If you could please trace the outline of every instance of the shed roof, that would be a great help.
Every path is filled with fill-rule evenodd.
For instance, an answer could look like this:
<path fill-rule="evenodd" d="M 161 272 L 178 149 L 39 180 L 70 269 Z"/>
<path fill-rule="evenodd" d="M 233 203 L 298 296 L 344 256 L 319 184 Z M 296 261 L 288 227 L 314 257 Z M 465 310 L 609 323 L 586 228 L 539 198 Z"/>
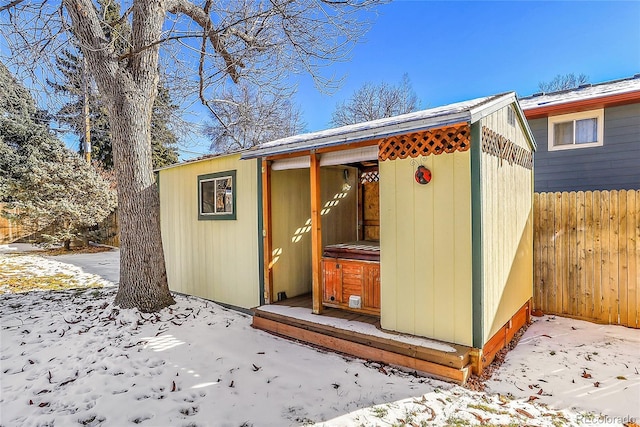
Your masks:
<path fill-rule="evenodd" d="M 205 154 L 198 157 L 171 164 L 169 165 L 154 169 L 154 172 L 157 172 L 165 170 L 192 164 L 205 161 L 209 161 L 215 159 L 229 156 L 234 155 L 238 155 L 247 150 L 246 148 L 242 149 L 234 150 L 222 153 L 215 153 Z"/>
<path fill-rule="evenodd" d="M 309 133 L 297 135 L 265 143 L 243 153 L 241 158 L 245 159 L 289 153 L 299 152 L 381 138 L 418 131 L 438 128 L 458 123 L 466 122 L 471 124 L 507 105 L 512 104 L 518 105 L 515 92 L 509 92 L 501 94 L 479 98 L 392 117 L 386 118 Z M 535 147 L 534 140 L 522 111 L 518 106 L 516 111 L 533 147 Z"/>
<path fill-rule="evenodd" d="M 590 100 L 624 94 L 626 93 L 640 91 L 640 74 L 636 74 L 635 76 L 627 78 L 595 84 L 591 84 L 583 85 L 577 88 L 549 93 L 543 93 L 535 94 L 525 97 L 519 99 L 521 108 L 526 111 L 533 109 Z"/>

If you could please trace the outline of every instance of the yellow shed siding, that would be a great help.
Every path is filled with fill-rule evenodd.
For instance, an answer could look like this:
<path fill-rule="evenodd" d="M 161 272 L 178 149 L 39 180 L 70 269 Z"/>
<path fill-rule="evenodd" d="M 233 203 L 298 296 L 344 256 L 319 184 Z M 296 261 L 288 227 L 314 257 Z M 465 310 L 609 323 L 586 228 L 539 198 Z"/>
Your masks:
<path fill-rule="evenodd" d="M 433 338 L 464 345 L 472 345 L 472 268 L 470 151 L 408 159 L 380 162 L 381 304 L 381 326 L 386 329 Z M 416 164 L 423 164 L 433 172 L 432 182 L 424 186 L 417 184 L 414 179 Z"/>
<path fill-rule="evenodd" d="M 172 290 L 246 308 L 259 305 L 258 223 L 257 176 L 256 160 L 240 161 L 240 155 L 231 155 L 182 165 L 160 171 L 161 225 L 169 285 Z M 198 220 L 198 175 L 236 170 L 236 220 Z"/>
<path fill-rule="evenodd" d="M 272 171 L 272 199 L 271 203 L 273 243 L 274 258 L 273 271 L 273 294 L 283 291 L 290 297 L 311 292 L 311 269 L 310 180 L 309 169 L 293 169 L 295 170 Z M 356 169 L 345 167 L 322 167 L 321 172 L 322 219 L 323 225 L 322 233 L 323 245 L 357 240 L 357 178 Z M 345 183 L 344 169 L 349 170 L 347 181 L 350 189 L 342 188 Z"/>
<path fill-rule="evenodd" d="M 483 152 L 481 157 L 482 215 L 483 280 L 484 284 L 483 301 L 483 339 L 485 343 L 532 297 L 533 279 L 532 202 L 533 178 L 533 171 L 515 164 L 510 165 L 507 161 Z M 507 122 L 507 111 L 509 107 L 505 107 L 482 119 L 480 125 L 487 127 L 519 146 L 531 151 L 523 129 L 517 121 L 514 127 Z"/>

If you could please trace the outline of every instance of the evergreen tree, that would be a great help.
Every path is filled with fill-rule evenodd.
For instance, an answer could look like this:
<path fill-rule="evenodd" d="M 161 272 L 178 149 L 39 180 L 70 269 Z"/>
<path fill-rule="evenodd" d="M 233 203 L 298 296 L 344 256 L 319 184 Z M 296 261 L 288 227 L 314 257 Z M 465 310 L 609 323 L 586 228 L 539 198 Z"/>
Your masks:
<path fill-rule="evenodd" d="M 7 209 L 17 208 L 18 213 L 11 215 L 26 229 L 33 232 L 47 230 L 42 235 L 43 243 L 63 244 L 67 249 L 75 239 L 87 240 L 89 228 L 99 223 L 113 210 L 116 204 L 115 191 L 96 169 L 65 147 L 63 143 L 52 135 L 48 127 L 47 115 L 37 109 L 29 92 L 16 81 L 4 65 L 0 64 L 0 199 Z"/>
<path fill-rule="evenodd" d="M 56 120 L 67 127 L 79 137 L 79 153 L 84 154 L 85 136 L 84 99 L 87 90 L 89 107 L 91 144 L 91 157 L 107 169 L 113 169 L 113 158 L 111 142 L 111 135 L 106 107 L 95 90 L 95 85 L 92 81 L 84 82 L 88 78 L 83 62 L 82 56 L 66 48 L 56 58 L 56 65 L 62 76 L 62 82 L 46 81 L 54 91 L 70 99 L 55 115 Z M 179 107 L 173 103 L 168 89 L 160 82 L 158 86 L 158 94 L 153 107 L 151 134 L 154 169 L 178 162 L 177 137 L 170 127 L 169 120 Z M 118 4 L 110 1 L 100 0 L 100 15 L 104 16 L 103 27 L 106 36 L 119 52 L 124 53 L 128 45 L 131 32 L 127 22 L 119 19 L 120 9 Z"/>

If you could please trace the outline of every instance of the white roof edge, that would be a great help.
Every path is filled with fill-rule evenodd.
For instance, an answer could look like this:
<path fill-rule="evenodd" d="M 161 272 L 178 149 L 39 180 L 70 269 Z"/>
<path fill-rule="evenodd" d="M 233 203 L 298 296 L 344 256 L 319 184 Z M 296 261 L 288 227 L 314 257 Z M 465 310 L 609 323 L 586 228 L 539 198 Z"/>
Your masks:
<path fill-rule="evenodd" d="M 484 103 L 475 106 L 470 109 L 471 119 L 471 123 L 474 123 L 482 118 L 487 116 L 512 103 L 516 101 L 516 96 L 515 92 L 509 92 L 503 94 L 497 95 L 493 98 Z"/>
<path fill-rule="evenodd" d="M 426 119 L 416 120 L 393 124 L 364 130 L 354 131 L 346 131 L 343 133 L 337 133 L 324 136 L 312 137 L 314 133 L 308 135 L 312 138 L 295 143 L 279 145 L 271 147 L 260 148 L 246 152 L 242 155 L 241 159 L 250 159 L 259 157 L 310 150 L 358 142 L 396 135 L 405 134 L 414 131 L 453 124 L 463 122 L 469 122 L 470 116 L 468 110 L 464 112 Z M 317 133 L 322 134 L 322 131 Z"/>
<path fill-rule="evenodd" d="M 513 103 L 516 107 L 516 111 L 519 123 L 524 130 L 530 142 L 533 152 L 537 151 L 537 144 L 534 137 L 528 121 L 526 117 L 522 108 L 517 100 Z"/>
<path fill-rule="evenodd" d="M 519 122 L 530 142 L 531 147 L 534 152 L 537 150 L 537 146 L 536 142 L 525 115 L 518 101 L 517 94 L 514 92 L 508 92 L 499 97 L 499 95 L 485 103 L 477 106 L 471 109 L 471 123 L 474 123 L 482 118 L 487 116 L 509 105 L 514 105 L 516 108 L 516 112 Z"/>
<path fill-rule="evenodd" d="M 376 120 L 369 122 L 305 134 L 282 139 L 280 144 L 267 143 L 266 146 L 247 151 L 242 154 L 242 159 L 251 159 L 265 156 L 299 152 L 375 139 L 435 128 L 462 122 L 471 124 L 508 105 L 515 104 L 520 123 L 530 141 L 532 149 L 536 151 L 536 143 L 523 112 L 520 106 L 515 92 L 508 92 L 487 97 L 449 105 L 463 104 L 477 102 L 464 108 L 460 111 L 450 112 L 445 111 L 441 114 L 429 117 L 419 117 L 429 110 L 398 116 L 394 122 L 393 118 Z M 432 110 L 445 109 L 447 105 L 440 107 L 436 107 Z M 406 117 L 406 121 L 402 121 L 402 117 Z M 288 144 L 286 140 L 293 140 Z"/>
<path fill-rule="evenodd" d="M 243 151 L 246 151 L 246 149 L 242 150 L 224 153 L 205 155 L 201 157 L 187 160 L 175 163 L 169 165 L 154 169 L 153 172 L 159 172 L 165 170 L 183 166 L 191 164 L 196 163 L 213 160 L 225 157 L 237 155 L 241 155 Z"/>
<path fill-rule="evenodd" d="M 550 106 L 569 104 L 580 101 L 591 100 L 595 100 L 609 96 L 640 91 L 640 73 L 633 76 L 605 82 L 584 85 L 574 88 L 546 93 L 541 92 L 530 95 L 524 96 L 519 99 L 522 108 L 527 111 Z"/>

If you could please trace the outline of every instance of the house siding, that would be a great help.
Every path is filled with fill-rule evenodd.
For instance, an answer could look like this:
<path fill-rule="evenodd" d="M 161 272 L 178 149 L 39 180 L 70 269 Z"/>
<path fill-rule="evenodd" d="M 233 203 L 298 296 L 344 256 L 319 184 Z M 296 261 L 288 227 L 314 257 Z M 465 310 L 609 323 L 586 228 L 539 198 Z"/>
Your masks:
<path fill-rule="evenodd" d="M 603 147 L 597 147 L 548 152 L 548 118 L 530 120 L 528 121 L 538 145 L 538 149 L 535 154 L 535 192 L 542 192 L 605 190 L 640 189 L 640 104 L 605 108 Z"/>

